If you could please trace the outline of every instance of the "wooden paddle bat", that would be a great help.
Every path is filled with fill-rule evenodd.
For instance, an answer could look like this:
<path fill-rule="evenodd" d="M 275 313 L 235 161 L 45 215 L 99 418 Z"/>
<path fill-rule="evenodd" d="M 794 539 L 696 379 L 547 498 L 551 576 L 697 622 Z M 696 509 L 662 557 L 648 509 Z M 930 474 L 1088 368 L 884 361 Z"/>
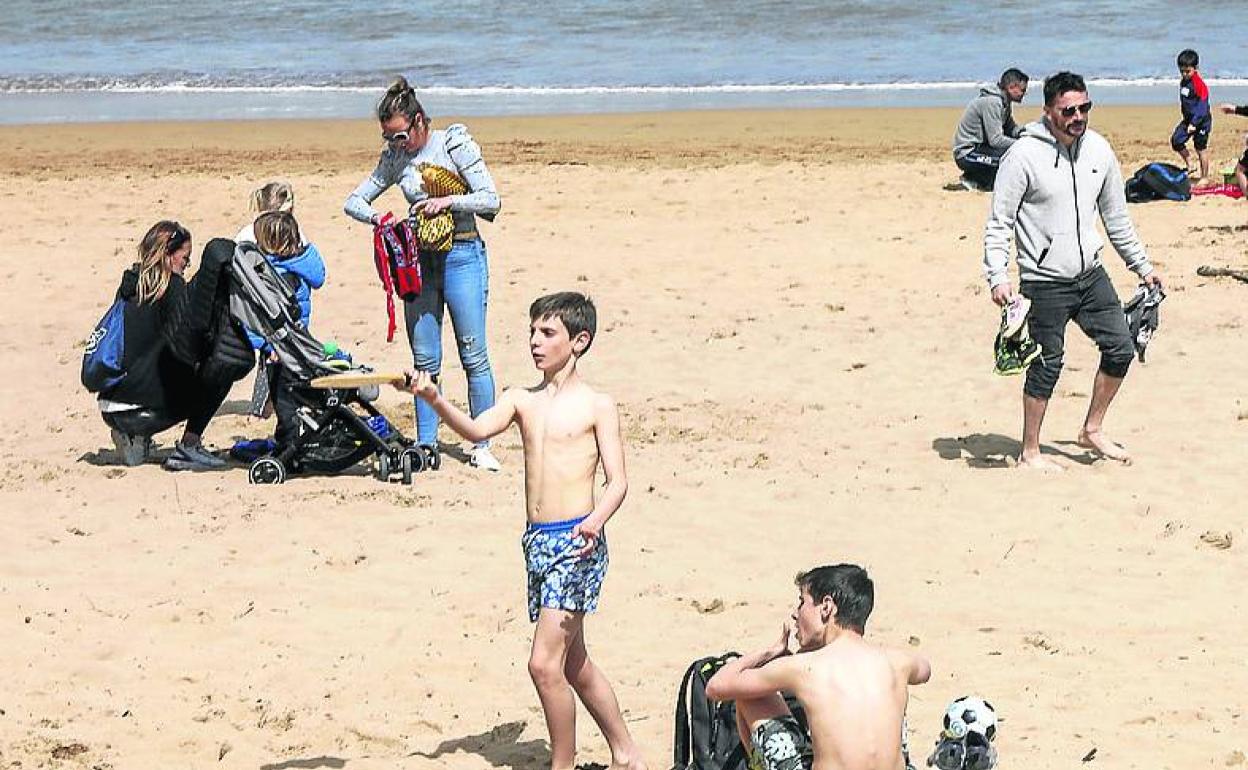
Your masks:
<path fill-rule="evenodd" d="M 1242 282 L 1248 283 L 1248 270 L 1205 265 L 1198 267 L 1197 272 L 1198 275 L 1206 277 L 1230 277 Z"/>

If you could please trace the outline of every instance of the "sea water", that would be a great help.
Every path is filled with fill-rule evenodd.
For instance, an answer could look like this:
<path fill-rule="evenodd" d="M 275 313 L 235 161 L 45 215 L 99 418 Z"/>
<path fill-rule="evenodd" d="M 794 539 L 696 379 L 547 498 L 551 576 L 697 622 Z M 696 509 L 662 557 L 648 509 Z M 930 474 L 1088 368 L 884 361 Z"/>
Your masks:
<path fill-rule="evenodd" d="M 174 2 L 169 0 L 10 0 L 0 5 L 0 122 L 305 117 L 365 117 L 394 74 L 406 74 L 432 114 L 517 114 L 751 107 L 959 105 L 1011 65 L 1038 79 L 1063 68 L 1089 77 L 1097 102 L 1162 103 L 1177 101 L 1176 53 L 1187 46 L 1197 47 L 1215 101 L 1248 101 L 1248 58 L 1240 42 L 1248 27 L 1248 1 L 1236 0 L 997 0 L 988 3 L 963 0 L 684 0 L 547 0 L 539 3 L 397 0 L 346 3 L 336 0 Z"/>

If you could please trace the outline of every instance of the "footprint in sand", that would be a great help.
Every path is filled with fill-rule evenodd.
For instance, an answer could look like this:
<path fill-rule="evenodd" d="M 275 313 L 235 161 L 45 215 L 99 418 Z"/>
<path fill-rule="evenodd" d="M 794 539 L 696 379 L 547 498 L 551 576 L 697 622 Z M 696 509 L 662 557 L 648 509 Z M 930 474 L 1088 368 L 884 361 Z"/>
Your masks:
<path fill-rule="evenodd" d="M 1218 550 L 1229 550 L 1233 544 L 1233 536 L 1231 532 L 1220 533 L 1212 531 L 1206 531 L 1199 536 L 1199 541 L 1204 544 Z"/>

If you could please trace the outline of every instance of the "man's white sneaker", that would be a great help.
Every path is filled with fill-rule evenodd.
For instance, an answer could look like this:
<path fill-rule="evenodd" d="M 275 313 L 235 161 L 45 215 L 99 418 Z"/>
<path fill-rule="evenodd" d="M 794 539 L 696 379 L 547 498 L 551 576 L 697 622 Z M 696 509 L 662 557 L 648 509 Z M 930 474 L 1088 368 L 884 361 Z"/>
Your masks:
<path fill-rule="evenodd" d="M 1009 338 L 1018 334 L 1026 321 L 1031 305 L 1031 301 L 1021 295 L 1016 295 L 1013 300 L 1005 307 L 1003 314 L 1003 325 L 1001 330 L 1004 337 Z"/>
<path fill-rule="evenodd" d="M 469 464 L 474 467 L 493 472 L 497 472 L 501 470 L 501 465 L 497 458 L 493 455 L 488 446 L 478 446 L 473 449 L 470 456 Z"/>

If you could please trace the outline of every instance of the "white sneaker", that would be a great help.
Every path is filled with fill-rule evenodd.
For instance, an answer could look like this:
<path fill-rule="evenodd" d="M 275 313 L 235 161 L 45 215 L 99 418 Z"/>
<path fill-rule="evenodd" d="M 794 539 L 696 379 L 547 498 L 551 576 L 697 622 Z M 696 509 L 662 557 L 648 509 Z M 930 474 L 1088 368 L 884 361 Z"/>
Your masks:
<path fill-rule="evenodd" d="M 493 455 L 488 446 L 478 446 L 473 449 L 470 455 L 469 464 L 474 467 L 494 472 L 501 471 L 501 465 L 497 458 Z"/>
<path fill-rule="evenodd" d="M 1021 295 L 1016 295 L 1013 300 L 1003 309 L 1003 319 L 1002 332 L 1004 337 L 1008 338 L 1016 336 L 1023 327 L 1028 315 L 1031 305 L 1031 301 Z"/>

